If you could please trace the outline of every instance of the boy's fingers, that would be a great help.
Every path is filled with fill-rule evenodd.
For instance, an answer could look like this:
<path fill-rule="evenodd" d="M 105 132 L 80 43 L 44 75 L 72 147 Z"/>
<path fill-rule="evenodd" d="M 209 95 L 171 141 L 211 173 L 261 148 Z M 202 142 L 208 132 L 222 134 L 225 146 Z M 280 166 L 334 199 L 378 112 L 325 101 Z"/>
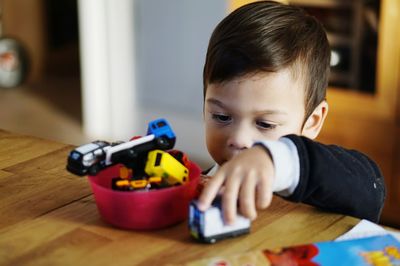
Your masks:
<path fill-rule="evenodd" d="M 258 210 L 259 209 L 263 209 L 267 208 L 270 204 L 272 200 L 272 184 L 273 180 L 272 178 L 268 176 L 263 176 L 257 185 L 257 197 L 256 202 Z"/>
<path fill-rule="evenodd" d="M 254 172 L 250 172 L 247 176 L 240 189 L 239 206 L 241 214 L 250 219 L 253 220 L 256 218 L 257 214 L 255 206 L 255 193 L 256 181 L 256 177 Z"/>
<path fill-rule="evenodd" d="M 198 206 L 199 210 L 204 211 L 209 208 L 212 202 L 218 193 L 218 192 L 224 181 L 225 177 L 222 173 L 218 173 L 212 178 L 211 178 L 205 186 L 198 200 Z"/>
<path fill-rule="evenodd" d="M 235 220 L 237 211 L 237 203 L 239 191 L 240 186 L 242 177 L 237 174 L 233 173 L 231 173 L 231 175 L 227 179 L 225 185 L 224 192 L 222 198 L 222 206 L 224 217 L 225 222 L 228 224 L 233 224 Z"/>

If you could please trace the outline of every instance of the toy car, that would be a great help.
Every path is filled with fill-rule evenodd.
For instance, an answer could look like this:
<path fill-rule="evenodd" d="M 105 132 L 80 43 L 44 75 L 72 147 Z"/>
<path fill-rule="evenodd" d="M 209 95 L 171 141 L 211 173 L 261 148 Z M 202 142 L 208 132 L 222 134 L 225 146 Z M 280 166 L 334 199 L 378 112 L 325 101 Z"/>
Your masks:
<path fill-rule="evenodd" d="M 138 138 L 134 138 L 133 140 L 111 148 L 107 150 L 106 159 L 106 165 L 121 163 L 130 168 L 135 169 L 134 175 L 139 177 L 145 173 L 139 169 L 144 169 L 147 159 L 148 152 L 156 149 L 165 150 L 173 148 L 176 138 L 175 134 L 165 119 L 156 119 L 158 120 L 151 121 L 148 126 L 148 135 Z"/>
<path fill-rule="evenodd" d="M 168 153 L 170 154 L 181 163 L 187 168 L 191 167 L 190 166 L 190 162 L 188 156 L 183 152 L 179 150 L 169 150 Z"/>
<path fill-rule="evenodd" d="M 144 190 L 149 189 L 158 188 L 162 187 L 162 178 L 160 177 L 150 177 L 146 179 L 134 180 L 118 178 L 113 178 L 112 181 L 112 189 L 115 190 L 123 191 Z"/>
<path fill-rule="evenodd" d="M 196 239 L 202 242 L 209 243 L 214 243 L 218 240 L 220 240 L 231 237 L 235 237 L 240 235 L 245 234 L 250 232 L 250 220 L 240 215 L 237 216 L 234 225 L 225 225 L 223 219 L 221 207 L 221 200 L 219 196 L 212 204 L 210 208 L 203 212 L 198 209 L 196 201 L 192 201 L 189 206 L 189 219 L 188 224 L 191 235 Z"/>
<path fill-rule="evenodd" d="M 104 159 L 105 159 L 107 150 L 112 147 L 109 142 L 96 140 L 88 144 L 83 145 L 71 151 L 68 157 L 67 164 L 67 170 L 76 175 L 83 176 L 89 174 L 93 175 L 106 166 Z"/>
<path fill-rule="evenodd" d="M 178 185 L 187 183 L 189 179 L 188 177 L 189 173 L 188 169 L 184 166 L 170 154 L 161 150 L 154 150 L 148 153 L 148 158 L 145 167 L 145 171 L 147 175 L 152 176 L 157 176 L 162 177 L 165 182 L 169 185 Z"/>
<path fill-rule="evenodd" d="M 155 135 L 156 138 L 164 138 L 168 139 L 171 144 L 171 146 L 174 146 L 176 137 L 174 132 L 172 131 L 171 127 L 167 121 L 167 120 L 160 118 L 149 122 L 147 131 L 147 135 Z"/>

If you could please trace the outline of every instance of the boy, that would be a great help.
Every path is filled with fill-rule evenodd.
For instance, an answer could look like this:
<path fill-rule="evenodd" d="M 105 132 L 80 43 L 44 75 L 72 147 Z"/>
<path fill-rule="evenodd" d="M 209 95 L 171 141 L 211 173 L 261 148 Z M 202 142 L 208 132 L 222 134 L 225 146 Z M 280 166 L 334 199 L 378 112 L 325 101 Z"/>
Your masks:
<path fill-rule="evenodd" d="M 217 164 L 208 174 L 212 176 L 199 197 L 199 209 L 206 210 L 217 194 L 222 193 L 224 219 L 228 224 L 234 221 L 237 211 L 253 220 L 257 215 L 256 209 L 264 209 L 270 205 L 273 192 L 291 201 L 302 202 L 328 210 L 370 220 L 375 222 L 379 220 L 385 197 L 385 189 L 383 177 L 377 165 L 365 155 L 353 150 L 347 150 L 334 145 L 325 145 L 312 141 L 320 132 L 328 111 L 328 105 L 325 99 L 329 72 L 330 50 L 326 35 L 320 23 L 299 8 L 270 1 L 260 1 L 243 6 L 226 17 L 215 29 L 210 40 L 204 68 L 204 113 L 207 148 Z"/>

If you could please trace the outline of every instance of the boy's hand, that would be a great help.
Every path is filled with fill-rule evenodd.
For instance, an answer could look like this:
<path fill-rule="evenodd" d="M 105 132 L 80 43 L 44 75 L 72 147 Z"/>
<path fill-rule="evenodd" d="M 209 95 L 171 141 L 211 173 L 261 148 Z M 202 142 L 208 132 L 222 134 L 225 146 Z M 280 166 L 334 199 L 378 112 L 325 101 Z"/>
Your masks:
<path fill-rule="evenodd" d="M 222 206 L 225 222 L 229 224 L 233 223 L 236 217 L 237 209 L 237 203 L 239 202 L 240 213 L 253 221 L 257 215 L 256 208 L 263 209 L 270 205 L 272 198 L 272 190 L 274 174 L 274 167 L 271 156 L 267 153 L 263 147 L 257 145 L 242 152 L 221 166 L 213 178 L 211 178 L 204 188 L 199 198 L 199 209 L 203 211 L 208 208 L 222 187 L 224 185 L 222 196 Z"/>

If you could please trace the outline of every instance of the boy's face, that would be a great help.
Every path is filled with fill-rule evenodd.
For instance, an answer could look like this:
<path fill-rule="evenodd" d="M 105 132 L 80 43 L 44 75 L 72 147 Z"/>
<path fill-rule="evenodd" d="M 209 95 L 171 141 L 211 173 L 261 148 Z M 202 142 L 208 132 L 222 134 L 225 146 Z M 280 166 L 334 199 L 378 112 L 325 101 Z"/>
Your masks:
<path fill-rule="evenodd" d="M 242 150 L 250 147 L 258 140 L 276 140 L 284 135 L 291 134 L 301 135 L 305 115 L 304 96 L 304 83 L 302 79 L 294 80 L 290 70 L 286 69 L 273 73 L 259 73 L 240 77 L 228 82 L 222 83 L 209 84 L 205 95 L 204 112 L 207 147 L 211 156 L 220 166 Z"/>

